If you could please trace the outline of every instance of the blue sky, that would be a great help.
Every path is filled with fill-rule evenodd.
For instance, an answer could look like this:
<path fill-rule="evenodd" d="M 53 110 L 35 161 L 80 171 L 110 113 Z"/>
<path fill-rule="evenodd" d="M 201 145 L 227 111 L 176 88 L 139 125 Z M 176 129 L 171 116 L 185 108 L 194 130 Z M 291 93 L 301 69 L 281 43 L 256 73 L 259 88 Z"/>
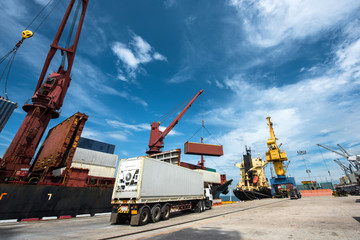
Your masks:
<path fill-rule="evenodd" d="M 220 143 L 224 145 L 224 157 L 206 157 L 206 165 L 226 174 L 236 182 L 240 179 L 239 170 L 233 164 L 240 161 L 246 145 L 252 146 L 254 157 L 259 153 L 264 159 L 267 149 L 266 140 L 270 135 L 265 117 L 270 116 L 274 124 L 275 133 L 291 161 L 288 173 L 299 181 L 307 179 L 303 161 L 296 151 L 307 150 L 305 158 L 315 180 L 322 181 L 331 179 L 324 164 L 325 160 L 335 181 L 342 175 L 341 170 L 332 160 L 340 157 L 315 145 L 319 143 L 335 148 L 338 143 L 350 152 L 359 154 L 360 120 L 359 110 L 360 70 L 360 34 L 359 1 L 272 1 L 268 0 L 260 1 L 220 0 L 216 1 L 179 1 L 175 0 L 149 1 L 102 1 L 90 0 L 72 72 L 72 81 L 65 99 L 60 118 L 50 121 L 49 129 L 78 111 L 90 115 L 82 136 L 117 145 L 115 152 L 121 158 L 144 155 L 148 144 L 151 123 L 202 89 L 204 92 L 165 139 L 165 150 L 181 148 L 201 126 L 202 117 L 211 135 L 204 132 L 205 142 L 213 144 Z M 17 54 L 8 85 L 8 97 L 21 106 L 31 98 L 52 40 L 69 1 L 63 1 L 33 37 L 24 42 Z M 6 0 L 0 2 L 0 53 L 4 56 L 20 39 L 21 33 L 48 0 Z M 25 116 L 20 106 L 14 113 L 0 135 L 0 153 L 2 156 Z M 199 156 L 182 155 L 183 162 L 197 163 Z M 49 72 L 58 68 L 58 60 L 49 67 Z M 0 95 L 4 96 L 4 81 L 0 85 Z M 199 141 L 201 134 L 197 134 L 190 141 Z M 167 127 L 172 118 L 160 124 Z"/>

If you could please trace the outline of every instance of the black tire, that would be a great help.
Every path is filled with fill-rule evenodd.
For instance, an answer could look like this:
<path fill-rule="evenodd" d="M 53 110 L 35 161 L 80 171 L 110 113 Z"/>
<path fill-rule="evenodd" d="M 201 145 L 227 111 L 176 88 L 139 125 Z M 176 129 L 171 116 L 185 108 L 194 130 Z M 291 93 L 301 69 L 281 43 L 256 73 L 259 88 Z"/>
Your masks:
<path fill-rule="evenodd" d="M 197 206 L 195 206 L 193 210 L 194 210 L 195 213 L 200 213 L 202 208 L 201 206 L 202 206 L 201 202 L 203 201 L 197 201 L 196 205 L 197 204 Z"/>
<path fill-rule="evenodd" d="M 161 212 L 161 219 L 164 220 L 168 220 L 170 217 L 170 205 L 168 204 L 166 204 L 162 207 Z"/>
<path fill-rule="evenodd" d="M 205 210 L 205 201 L 201 201 L 201 212 L 204 212 Z"/>
<path fill-rule="evenodd" d="M 160 205 L 158 204 L 156 205 L 155 205 L 151 208 L 151 212 L 150 221 L 153 223 L 160 221 L 161 216 L 161 212 Z"/>
<path fill-rule="evenodd" d="M 145 206 L 144 206 L 140 208 L 139 213 L 140 217 L 139 218 L 139 225 L 146 225 L 148 222 L 150 218 L 150 211 L 149 207 Z"/>

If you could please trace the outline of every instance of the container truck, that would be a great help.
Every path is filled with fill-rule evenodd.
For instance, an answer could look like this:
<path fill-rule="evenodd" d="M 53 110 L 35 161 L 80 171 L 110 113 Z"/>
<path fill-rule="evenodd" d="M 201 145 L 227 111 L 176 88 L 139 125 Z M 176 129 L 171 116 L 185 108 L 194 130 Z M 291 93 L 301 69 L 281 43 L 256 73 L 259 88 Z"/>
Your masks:
<path fill-rule="evenodd" d="M 190 210 L 198 213 L 212 208 L 212 196 L 209 183 L 204 181 L 205 174 L 173 164 L 155 159 L 146 157 L 138 157 L 134 158 L 124 159 L 120 161 L 111 201 L 113 208 L 110 219 L 110 223 L 119 224 L 129 220 L 131 226 L 144 225 L 149 222 L 156 222 L 169 219 L 170 212 L 177 211 Z"/>

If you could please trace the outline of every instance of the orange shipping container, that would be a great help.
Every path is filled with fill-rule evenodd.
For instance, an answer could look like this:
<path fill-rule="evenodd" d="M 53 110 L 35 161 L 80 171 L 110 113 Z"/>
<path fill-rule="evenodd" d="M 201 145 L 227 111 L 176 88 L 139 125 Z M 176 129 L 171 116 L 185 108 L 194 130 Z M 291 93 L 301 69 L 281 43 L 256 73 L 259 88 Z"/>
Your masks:
<path fill-rule="evenodd" d="M 216 145 L 200 143 L 188 142 L 187 141 L 184 145 L 184 153 L 187 154 L 199 155 L 216 156 L 222 156 L 223 154 L 223 146 L 221 145 Z"/>

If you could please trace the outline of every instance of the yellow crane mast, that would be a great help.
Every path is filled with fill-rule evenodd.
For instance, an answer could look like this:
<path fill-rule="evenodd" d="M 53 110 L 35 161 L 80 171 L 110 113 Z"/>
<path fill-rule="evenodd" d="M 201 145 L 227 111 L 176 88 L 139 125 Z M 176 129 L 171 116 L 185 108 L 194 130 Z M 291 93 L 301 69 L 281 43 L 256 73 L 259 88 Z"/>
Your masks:
<path fill-rule="evenodd" d="M 269 149 L 266 153 L 266 156 L 267 162 L 272 162 L 274 166 L 277 176 L 285 176 L 286 171 L 284 168 L 283 161 L 287 161 L 288 160 L 285 151 L 281 151 L 276 142 L 279 139 L 275 137 L 275 134 L 273 128 L 273 124 L 270 119 L 272 117 L 267 117 L 269 129 L 270 131 L 270 139 L 267 139 L 267 144 Z"/>

